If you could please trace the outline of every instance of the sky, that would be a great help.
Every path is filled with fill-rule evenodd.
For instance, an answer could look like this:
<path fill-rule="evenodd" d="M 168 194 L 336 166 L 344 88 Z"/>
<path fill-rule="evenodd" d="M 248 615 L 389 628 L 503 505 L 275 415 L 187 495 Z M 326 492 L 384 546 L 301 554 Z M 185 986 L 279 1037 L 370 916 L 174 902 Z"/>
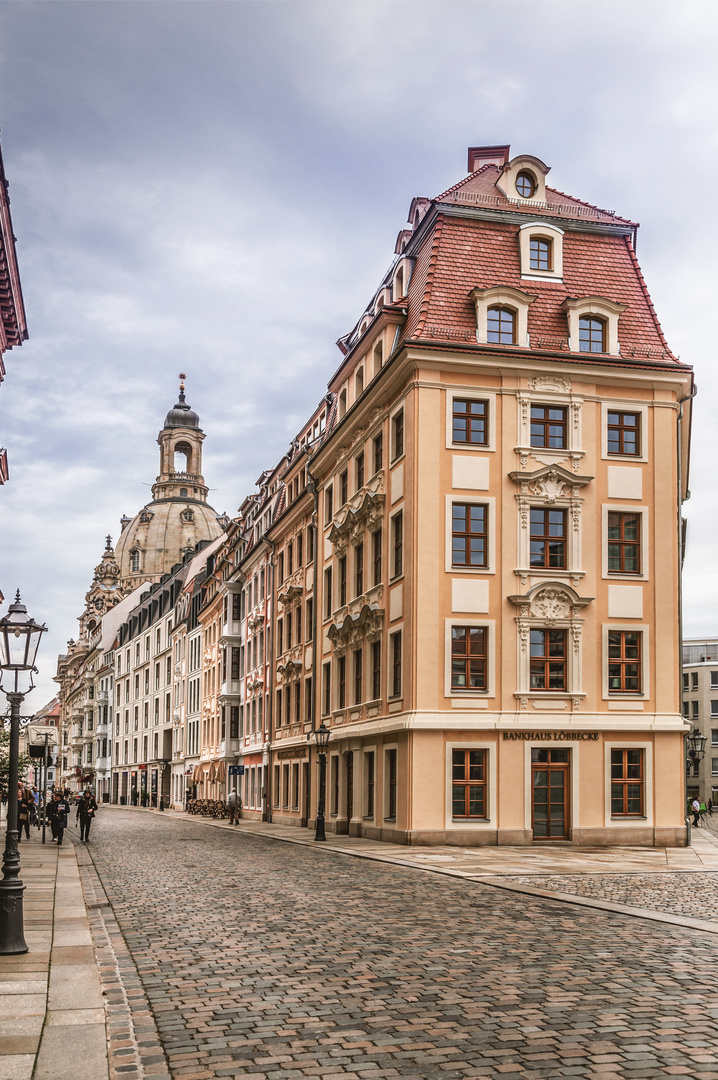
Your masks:
<path fill-rule="evenodd" d="M 0 588 L 9 602 L 18 586 L 32 616 L 49 626 L 40 648 L 38 686 L 27 706 L 35 710 L 53 696 L 57 656 L 74 636 L 106 533 L 118 537 L 120 516 L 140 510 L 158 471 L 157 433 L 176 398 L 178 372 L 187 373 L 187 398 L 206 432 L 203 469 L 214 509 L 234 514 L 263 469 L 274 465 L 322 396 L 340 357 L 335 341 L 353 327 L 389 266 L 413 196 L 435 196 L 465 175 L 467 146 L 506 143 L 551 165 L 549 185 L 640 222 L 637 256 L 673 352 L 694 366 L 699 390 L 694 413 L 684 627 L 687 636 L 718 633 L 718 502 L 713 495 L 718 428 L 712 416 L 718 381 L 709 330 L 716 294 L 718 156 L 717 87 L 718 5 L 700 2 L 391 2 L 271 2 L 82 2 L 0 2 L 0 127 L 30 339 L 5 355 L 7 377 L 0 391 L 0 444 L 8 448 L 11 481 L 0 489 Z"/>

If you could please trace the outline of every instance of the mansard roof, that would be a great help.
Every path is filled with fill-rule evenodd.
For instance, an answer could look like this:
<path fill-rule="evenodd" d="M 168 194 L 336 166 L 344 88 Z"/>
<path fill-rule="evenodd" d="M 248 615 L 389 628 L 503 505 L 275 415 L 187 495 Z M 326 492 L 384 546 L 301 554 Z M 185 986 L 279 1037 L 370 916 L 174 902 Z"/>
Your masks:
<path fill-rule="evenodd" d="M 0 354 L 7 349 L 20 344 L 28 338 L 25 313 L 10 210 L 10 202 L 1 151 L 0 152 Z"/>

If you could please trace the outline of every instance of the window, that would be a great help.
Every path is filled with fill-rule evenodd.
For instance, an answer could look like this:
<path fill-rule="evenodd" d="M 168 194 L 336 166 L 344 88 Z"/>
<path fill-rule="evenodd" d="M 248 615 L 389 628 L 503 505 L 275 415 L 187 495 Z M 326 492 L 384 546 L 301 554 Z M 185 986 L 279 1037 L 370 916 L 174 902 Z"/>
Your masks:
<path fill-rule="evenodd" d="M 710 687 L 713 689 L 718 689 L 718 671 L 711 671 L 710 674 Z"/>
<path fill-rule="evenodd" d="M 584 316 L 579 319 L 579 352 L 594 352 L 601 353 L 605 352 L 606 324 L 604 320 L 595 316 Z"/>
<path fill-rule="evenodd" d="M 292 645 L 292 613 L 288 612 L 285 617 L 286 633 L 286 643 L 288 650 Z M 256 637 L 255 640 L 255 662 L 252 667 L 256 667 Z"/>
<path fill-rule="evenodd" d="M 324 715 L 329 714 L 331 710 L 331 664 L 326 662 L 323 666 L 323 705 L 322 710 Z"/>
<path fill-rule="evenodd" d="M 364 486 L 365 478 L 365 456 L 363 452 L 356 457 L 356 469 L 355 467 L 356 475 L 355 479 L 356 481 L 356 490 L 358 490 Z"/>
<path fill-rule="evenodd" d="M 234 646 L 231 650 L 231 679 L 236 680 L 240 679 L 240 649 Z"/>
<path fill-rule="evenodd" d="M 297 538 L 297 563 L 298 567 L 302 566 L 304 561 L 303 556 L 303 532 L 299 531 Z"/>
<path fill-rule="evenodd" d="M 633 631 L 608 631 L 608 685 L 609 693 L 641 693 L 641 633 Z"/>
<path fill-rule="evenodd" d="M 282 727 L 282 689 L 278 688 L 276 692 L 276 715 L 277 727 Z"/>
<path fill-rule="evenodd" d="M 302 606 L 297 606 L 295 613 L 296 643 L 299 644 L 302 642 Z"/>
<path fill-rule="evenodd" d="M 346 658 L 343 656 L 338 658 L 338 707 L 341 709 L 345 707 L 346 703 Z"/>
<path fill-rule="evenodd" d="M 567 634 L 565 630 L 552 630 L 530 629 L 530 685 L 532 690 L 566 691 L 567 687 Z"/>
<path fill-rule="evenodd" d="M 362 704 L 363 696 L 363 653 L 362 649 L 354 650 L 354 705 Z"/>
<path fill-rule="evenodd" d="M 452 438 L 454 443 L 465 443 L 475 445 L 488 445 L 488 403 L 484 401 L 478 401 L 454 398 L 452 409 Z"/>
<path fill-rule="evenodd" d="M 344 556 L 338 560 L 339 582 L 339 607 L 344 606 L 347 602 L 347 560 L 346 556 Z"/>
<path fill-rule="evenodd" d="M 486 690 L 486 630 L 482 627 L 454 626 L 452 630 L 452 657 L 451 684 L 452 690 Z"/>
<path fill-rule="evenodd" d="M 486 818 L 486 751 L 477 749 L 452 749 L 452 818 Z"/>
<path fill-rule="evenodd" d="M 640 427 L 641 415 L 636 413 L 629 413 L 611 411 L 607 412 L 607 453 L 614 455 L 623 455 L 640 456 L 641 452 Z"/>
<path fill-rule="evenodd" d="M 372 534 L 373 578 L 373 585 L 376 586 L 382 582 L 382 540 L 383 536 L 381 527 Z"/>
<path fill-rule="evenodd" d="M 404 451 L 404 412 L 402 410 L 394 416 L 392 421 L 393 445 L 393 453 L 392 455 L 393 461 L 403 455 Z"/>
<path fill-rule="evenodd" d="M 290 577 L 293 573 L 294 567 L 293 556 L 294 552 L 293 543 L 290 541 L 287 546 L 287 572 Z"/>
<path fill-rule="evenodd" d="M 239 706 L 230 706 L 230 738 L 235 739 L 239 738 Z"/>
<path fill-rule="evenodd" d="M 530 240 L 530 257 L 529 264 L 531 270 L 550 271 L 553 269 L 552 250 L 552 241 L 547 238 L 533 236 Z"/>
<path fill-rule="evenodd" d="M 691 674 L 691 691 L 698 691 L 699 685 L 698 672 L 694 670 Z"/>
<path fill-rule="evenodd" d="M 718 717 L 718 700 L 711 700 L 710 704 L 711 706 L 711 717 Z"/>
<path fill-rule="evenodd" d="M 607 520 L 608 568 L 608 573 L 641 574 L 640 555 L 640 547 L 641 529 L 640 514 L 630 513 L 609 512 Z"/>
<path fill-rule="evenodd" d="M 361 543 L 355 547 L 355 596 L 358 597 L 362 595 L 364 591 L 364 545 Z"/>
<path fill-rule="evenodd" d="M 324 580 L 325 619 L 331 618 L 333 607 L 333 599 L 332 597 L 333 587 L 332 577 L 333 575 L 331 567 L 326 570 L 325 569 Z"/>
<path fill-rule="evenodd" d="M 376 474 L 383 468 L 383 435 L 381 432 L 373 439 L 373 473 Z"/>
<path fill-rule="evenodd" d="M 281 552 L 278 557 L 278 582 L 281 586 L 284 580 L 284 565 L 285 559 L 284 552 Z M 251 601 L 250 604 L 251 607 Z"/>
<path fill-rule="evenodd" d="M 718 758 L 711 758 L 711 775 L 718 775 Z"/>
<path fill-rule="evenodd" d="M 403 512 L 399 511 L 392 519 L 393 575 L 395 577 L 401 574 L 403 570 Z"/>
<path fill-rule="evenodd" d="M 346 503 L 348 499 L 348 471 L 344 470 L 339 478 L 340 490 L 340 502 L 342 505 Z"/>
<path fill-rule="evenodd" d="M 685 718 L 689 720 L 690 706 L 690 702 L 682 702 L 682 713 Z"/>
<path fill-rule="evenodd" d="M 232 596 L 232 618 L 235 622 L 240 620 L 240 602 L 241 598 L 239 593 L 233 593 Z"/>
<path fill-rule="evenodd" d="M 365 767 L 364 771 L 366 779 L 366 817 L 374 817 L 375 781 L 375 756 L 373 751 L 364 753 L 364 759 Z"/>
<path fill-rule="evenodd" d="M 532 174 L 527 171 L 523 170 L 518 173 L 516 181 L 516 189 L 520 197 L 528 199 L 532 197 L 536 191 L 536 182 Z"/>
<path fill-rule="evenodd" d="M 718 746 L 718 729 L 711 729 L 711 746 Z"/>
<path fill-rule="evenodd" d="M 515 312 L 507 308 L 499 307 L 489 307 L 487 314 L 487 339 L 488 343 L 515 344 Z"/>
<path fill-rule="evenodd" d="M 487 565 L 487 507 L 479 504 L 461 504 L 455 503 L 452 507 L 452 565 L 466 567 Z"/>
<path fill-rule="evenodd" d="M 325 489 L 324 496 L 325 519 L 325 523 L 331 523 L 333 516 L 333 486 L 330 486 Z"/>
<path fill-rule="evenodd" d="M 371 643 L 372 687 L 372 700 L 377 700 L 381 698 L 381 642 L 377 640 Z"/>
<path fill-rule="evenodd" d="M 530 567 L 561 569 L 566 567 L 566 510 L 531 508 L 530 513 Z"/>
<path fill-rule="evenodd" d="M 284 650 L 283 643 L 283 621 L 280 617 L 277 622 L 277 654 L 281 656 Z"/>
<path fill-rule="evenodd" d="M 699 702 L 694 700 L 691 704 L 691 712 L 693 720 L 699 720 Z"/>
<path fill-rule="evenodd" d="M 644 784 L 643 751 L 633 749 L 611 749 L 611 813 L 613 817 L 644 816 Z"/>
<path fill-rule="evenodd" d="M 539 405 L 531 405 L 530 441 L 531 447 L 543 447 L 555 449 L 565 449 L 567 445 L 567 426 L 566 409 L 562 407 L 554 407 Z"/>
<path fill-rule="evenodd" d="M 130 568 L 132 573 L 140 572 L 140 553 L 137 549 L 130 552 Z"/>
<path fill-rule="evenodd" d="M 313 607 L 314 603 L 313 598 L 309 598 L 306 602 L 306 638 L 308 642 L 312 639 L 313 631 Z"/>
<path fill-rule="evenodd" d="M 396 817 L 397 801 L 397 749 L 391 749 L 386 751 L 386 785 L 387 793 L 386 818 L 394 820 Z"/>
<path fill-rule="evenodd" d="M 301 719 L 301 682 L 297 681 L 294 685 L 294 718 L 295 722 L 299 722 Z M 261 705 L 261 698 L 260 703 Z"/>
<path fill-rule="evenodd" d="M 390 640 L 391 646 L 392 668 L 392 697 L 397 697 L 401 695 L 402 691 L 402 631 L 397 631 L 391 635 Z"/>

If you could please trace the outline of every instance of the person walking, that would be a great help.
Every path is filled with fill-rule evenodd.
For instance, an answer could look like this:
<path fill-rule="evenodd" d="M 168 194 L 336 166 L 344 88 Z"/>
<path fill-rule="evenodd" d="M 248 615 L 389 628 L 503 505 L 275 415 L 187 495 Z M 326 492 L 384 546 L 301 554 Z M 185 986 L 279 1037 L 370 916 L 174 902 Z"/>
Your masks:
<path fill-rule="evenodd" d="M 709 799 L 707 803 L 707 807 L 709 816 L 712 816 L 712 812 L 713 806 L 712 799 L 709 798 Z"/>
<path fill-rule="evenodd" d="M 238 816 L 238 796 L 236 790 L 231 790 L 227 799 L 227 804 L 229 812 L 229 821 L 230 825 L 236 825 Z"/>
<path fill-rule="evenodd" d="M 82 799 L 78 802 L 77 807 L 76 820 L 80 821 L 80 839 L 84 842 L 89 842 L 89 837 L 90 827 L 97 809 L 97 803 L 92 793 L 89 789 L 84 792 Z"/>
<path fill-rule="evenodd" d="M 699 826 L 700 803 L 699 803 L 698 799 L 694 799 L 691 805 L 691 807 L 694 819 L 693 822 L 694 827 L 698 828 Z"/>
<path fill-rule="evenodd" d="M 25 830 L 27 839 L 30 840 L 30 828 L 31 804 L 33 804 L 32 795 L 28 788 L 24 788 L 20 794 L 18 805 L 18 844 L 21 841 L 23 829 Z"/>
<path fill-rule="evenodd" d="M 64 834 L 64 830 L 67 826 L 68 814 L 68 804 L 63 795 L 59 792 L 54 792 L 52 801 L 46 810 L 50 819 L 53 838 L 54 842 L 61 846 Z"/>

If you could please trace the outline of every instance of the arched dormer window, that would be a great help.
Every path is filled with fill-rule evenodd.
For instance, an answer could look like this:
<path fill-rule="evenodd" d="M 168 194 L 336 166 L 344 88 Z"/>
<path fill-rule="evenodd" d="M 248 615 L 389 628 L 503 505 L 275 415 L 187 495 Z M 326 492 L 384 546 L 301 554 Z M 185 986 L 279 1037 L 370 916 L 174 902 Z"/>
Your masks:
<path fill-rule="evenodd" d="M 514 345 L 524 348 L 529 347 L 528 326 L 528 309 L 537 297 L 509 286 L 496 286 L 488 289 L 474 289 L 470 295 L 476 305 L 477 333 L 477 342 L 485 344 L 495 344 Z"/>
<path fill-rule="evenodd" d="M 606 341 L 606 323 L 604 319 L 597 316 L 584 316 L 579 319 L 579 352 L 595 352 L 604 353 Z"/>
<path fill-rule="evenodd" d="M 567 314 L 569 334 L 569 349 L 575 352 L 600 352 L 616 356 L 620 355 L 620 345 L 618 335 L 619 316 L 628 308 L 624 305 L 596 295 L 582 298 L 570 298 L 564 301 L 562 305 Z"/>
<path fill-rule="evenodd" d="M 488 308 L 487 315 L 487 340 L 490 343 L 515 345 L 516 331 L 516 312 L 507 308 L 497 306 Z"/>
<path fill-rule="evenodd" d="M 519 246 L 522 277 L 536 279 L 563 280 L 563 230 L 542 222 L 531 222 L 519 227 Z"/>
<path fill-rule="evenodd" d="M 130 569 L 132 573 L 136 573 L 140 572 L 141 564 L 141 552 L 137 549 L 133 549 L 130 553 Z"/>
<path fill-rule="evenodd" d="M 395 301 L 404 296 L 405 292 L 404 283 L 404 275 L 403 268 L 400 268 L 396 273 L 393 284 L 393 299 Z"/>
<path fill-rule="evenodd" d="M 347 393 L 345 388 L 340 392 L 339 399 L 339 418 L 342 418 L 346 414 L 347 406 Z"/>
<path fill-rule="evenodd" d="M 362 366 L 356 371 L 355 382 L 355 398 L 359 398 L 364 390 L 364 367 Z"/>
<path fill-rule="evenodd" d="M 194 522 L 194 513 L 191 509 L 187 509 L 181 512 L 180 517 L 183 522 Z"/>
<path fill-rule="evenodd" d="M 373 355 L 373 365 L 374 375 L 376 375 L 380 370 L 383 364 L 383 341 L 379 340 L 374 348 Z"/>

